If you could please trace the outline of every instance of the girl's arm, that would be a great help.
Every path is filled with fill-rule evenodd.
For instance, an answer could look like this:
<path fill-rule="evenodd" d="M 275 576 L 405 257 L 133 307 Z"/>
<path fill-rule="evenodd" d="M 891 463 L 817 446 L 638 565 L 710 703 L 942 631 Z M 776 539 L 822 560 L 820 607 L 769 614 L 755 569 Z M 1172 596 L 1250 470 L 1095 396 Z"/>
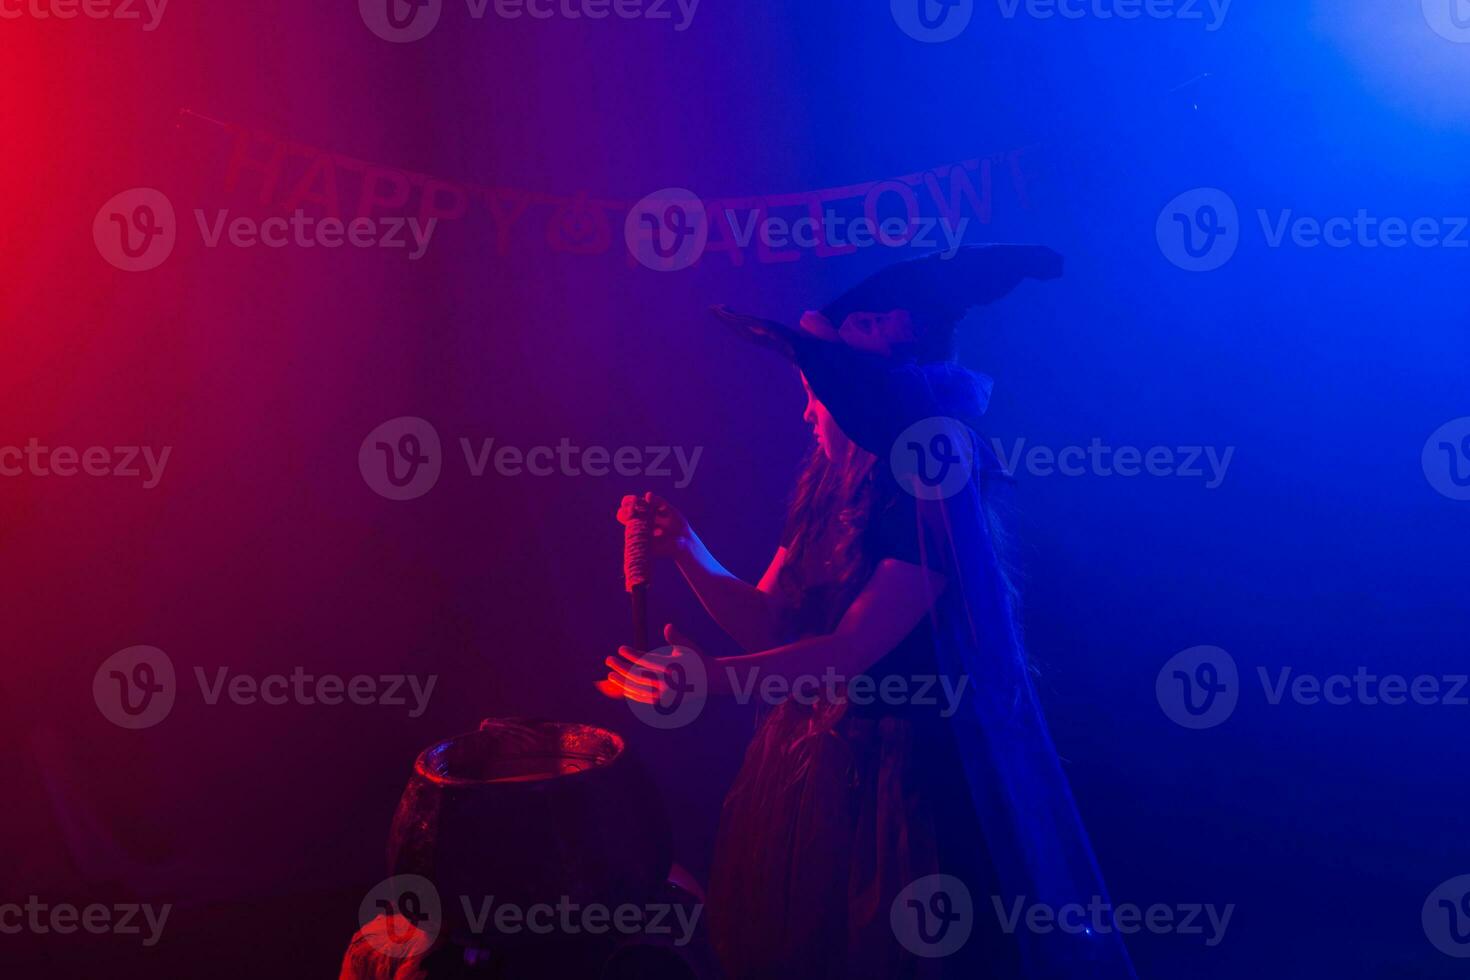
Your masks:
<path fill-rule="evenodd" d="M 775 590 L 775 583 L 785 556 L 785 548 L 778 549 L 757 587 L 748 584 L 723 567 L 691 530 L 675 552 L 675 563 L 705 609 L 718 625 L 746 651 L 769 649 L 779 642 L 780 603 Z"/>
<path fill-rule="evenodd" d="M 630 495 L 622 498 L 617 517 L 626 526 L 636 515 L 652 520 L 652 549 L 655 556 L 672 558 L 705 609 L 721 628 L 745 650 L 764 650 L 779 644 L 780 603 L 775 585 L 785 554 L 785 548 L 778 550 L 758 586 L 749 585 L 724 568 L 707 549 L 681 513 L 664 499 L 647 492 L 640 497 Z"/>
<path fill-rule="evenodd" d="M 928 613 L 945 586 L 945 575 L 892 558 L 881 561 L 867 585 L 853 602 L 832 633 L 741 656 L 714 659 L 710 664 L 720 676 L 712 679 L 720 688 L 737 676 L 742 684 L 768 676 L 780 676 L 789 684 L 803 677 L 821 676 L 829 667 L 846 679 L 863 673 L 902 641 Z"/>
<path fill-rule="evenodd" d="M 696 658 L 703 662 L 699 675 L 706 677 L 711 695 L 755 690 L 765 678 L 780 677 L 790 689 L 813 678 L 825 679 L 830 671 L 846 682 L 861 674 L 898 645 L 930 610 L 947 582 L 942 574 L 896 559 L 884 559 L 832 633 L 741 656 L 709 659 L 690 645 L 678 641 L 671 625 L 664 635 L 675 648 L 671 654 L 640 654 L 625 646 L 619 648 L 617 656 L 605 659 L 610 672 L 597 686 L 605 695 L 655 705 L 675 691 L 672 669 L 680 661 Z"/>

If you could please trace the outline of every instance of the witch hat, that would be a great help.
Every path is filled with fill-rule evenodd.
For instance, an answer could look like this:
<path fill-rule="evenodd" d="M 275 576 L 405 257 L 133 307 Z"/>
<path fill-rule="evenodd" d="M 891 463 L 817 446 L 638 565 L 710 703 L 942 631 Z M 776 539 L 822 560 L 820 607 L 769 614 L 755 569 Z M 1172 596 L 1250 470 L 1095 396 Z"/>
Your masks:
<path fill-rule="evenodd" d="M 841 342 L 831 330 L 795 329 L 778 322 L 714 307 L 711 312 L 745 338 L 776 350 L 799 366 L 812 390 L 851 440 L 871 453 L 886 457 L 901 434 L 923 420 L 939 417 L 972 425 L 986 410 L 993 385 L 991 379 L 945 359 L 925 359 L 921 353 L 933 345 L 920 343 L 917 351 L 901 347 L 887 354 Z M 986 245 L 964 247 L 949 258 L 936 254 L 886 267 L 851 289 L 821 311 L 831 325 L 841 325 L 851 313 L 906 310 L 921 319 L 922 330 L 949 333 L 969 309 L 1001 299 L 1025 278 L 1052 279 L 1061 275 L 1062 257 L 1047 247 L 1032 245 Z"/>

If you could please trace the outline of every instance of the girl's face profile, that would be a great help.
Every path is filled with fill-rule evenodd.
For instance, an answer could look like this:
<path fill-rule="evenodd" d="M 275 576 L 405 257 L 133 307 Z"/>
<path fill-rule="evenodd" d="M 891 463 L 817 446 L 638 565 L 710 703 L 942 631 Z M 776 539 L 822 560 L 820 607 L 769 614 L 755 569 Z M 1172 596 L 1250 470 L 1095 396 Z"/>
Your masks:
<path fill-rule="evenodd" d="M 803 374 L 802 383 L 806 398 L 806 403 L 803 418 L 812 428 L 819 447 L 830 462 L 839 463 L 847 458 L 851 446 L 850 442 L 826 407 L 817 399 Z"/>

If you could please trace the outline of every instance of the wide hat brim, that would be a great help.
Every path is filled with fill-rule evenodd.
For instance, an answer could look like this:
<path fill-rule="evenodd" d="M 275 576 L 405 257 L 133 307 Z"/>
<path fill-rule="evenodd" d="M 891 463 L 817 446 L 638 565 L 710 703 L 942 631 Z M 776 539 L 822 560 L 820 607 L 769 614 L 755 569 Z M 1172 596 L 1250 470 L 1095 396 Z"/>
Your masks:
<path fill-rule="evenodd" d="M 824 404 L 844 433 L 864 450 L 886 457 L 904 431 L 931 418 L 951 419 L 971 427 L 987 409 L 993 385 L 991 379 L 952 362 L 914 363 L 855 348 L 838 340 L 821 338 L 776 321 L 715 307 L 710 311 L 742 337 L 778 352 L 798 365 L 817 399 Z M 879 272 L 826 308 L 835 327 L 846 312 L 920 308 L 963 311 L 999 299 L 1026 278 L 1055 278 L 1061 274 L 1062 257 L 1045 246 L 1025 245 L 969 246 L 948 259 L 936 255 L 897 264 Z"/>
<path fill-rule="evenodd" d="M 1064 263 L 1062 256 L 1046 246 L 1027 244 L 989 244 L 965 246 L 950 253 L 941 252 L 889 265 L 877 271 L 820 310 L 834 327 L 841 327 L 846 317 L 855 311 L 881 313 L 903 308 L 924 316 L 932 326 L 953 325 L 971 309 L 998 301 L 1027 279 L 1049 280 L 1061 277 Z"/>
<path fill-rule="evenodd" d="M 863 449 L 886 458 L 901 433 L 928 418 L 947 418 L 969 425 L 986 412 L 992 388 L 991 379 L 952 362 L 922 364 L 900 361 L 786 327 L 782 324 L 716 307 L 711 311 L 745 338 L 779 351 L 800 369 L 816 398 L 826 407 L 844 433 Z"/>
<path fill-rule="evenodd" d="M 886 266 L 820 310 L 833 328 L 840 328 L 850 313 L 863 311 L 881 313 L 905 309 L 938 317 L 940 326 L 958 321 L 968 310 L 998 301 L 1026 279 L 1050 280 L 1061 277 L 1064 259 L 1047 246 L 1019 244 L 967 245 L 947 257 L 943 252 Z M 719 305 L 711 311 L 745 338 L 794 358 L 794 338 L 810 336 L 806 332 L 771 319 L 736 312 Z"/>

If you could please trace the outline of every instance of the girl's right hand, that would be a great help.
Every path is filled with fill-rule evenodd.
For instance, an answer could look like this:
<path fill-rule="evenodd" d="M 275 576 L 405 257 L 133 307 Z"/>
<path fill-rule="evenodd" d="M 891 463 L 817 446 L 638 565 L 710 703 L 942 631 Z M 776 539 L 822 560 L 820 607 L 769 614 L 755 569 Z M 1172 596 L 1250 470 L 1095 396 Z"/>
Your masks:
<path fill-rule="evenodd" d="M 662 498 L 649 491 L 641 496 L 627 495 L 622 498 L 617 515 L 618 521 L 625 526 L 637 516 L 651 516 L 653 525 L 652 552 L 655 557 L 674 558 L 693 541 L 694 535 L 687 521 L 680 512 Z"/>

